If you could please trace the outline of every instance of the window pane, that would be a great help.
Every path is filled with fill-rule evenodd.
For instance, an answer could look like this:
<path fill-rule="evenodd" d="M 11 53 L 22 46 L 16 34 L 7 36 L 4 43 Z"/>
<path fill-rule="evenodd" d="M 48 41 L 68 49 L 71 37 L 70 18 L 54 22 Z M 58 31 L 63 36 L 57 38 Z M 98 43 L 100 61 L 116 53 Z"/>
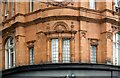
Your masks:
<path fill-rule="evenodd" d="M 52 63 L 58 63 L 58 39 L 52 39 Z"/>
<path fill-rule="evenodd" d="M 30 12 L 34 11 L 33 10 L 33 5 L 34 7 L 33 3 L 34 5 L 33 0 L 30 0 L 30 7 L 29 5 L 30 9 Z"/>
<path fill-rule="evenodd" d="M 7 61 L 6 59 L 7 63 L 7 67 L 9 67 L 9 50 L 7 48 L 6 53 L 6 55 L 7 59 L 6 57 Z"/>
<path fill-rule="evenodd" d="M 114 0 L 115 2 L 115 6 L 118 7 L 118 0 Z"/>
<path fill-rule="evenodd" d="M 11 55 L 11 59 L 10 57 L 11 61 L 10 63 L 11 65 L 9 66 L 13 67 L 14 65 L 14 53 L 9 54 Z"/>
<path fill-rule="evenodd" d="M 90 9 L 95 9 L 95 0 L 90 0 L 90 7 L 89 5 Z"/>
<path fill-rule="evenodd" d="M 8 0 L 5 0 L 5 16 L 9 15 L 8 14 Z"/>
<path fill-rule="evenodd" d="M 34 64 L 34 48 L 31 48 L 29 49 L 30 53 L 30 64 Z"/>
<path fill-rule="evenodd" d="M 70 39 L 63 39 L 62 48 L 62 59 L 63 63 L 69 63 L 70 61 Z"/>
<path fill-rule="evenodd" d="M 92 63 L 96 63 L 96 46 L 92 45 L 91 44 L 90 55 L 90 62 Z"/>

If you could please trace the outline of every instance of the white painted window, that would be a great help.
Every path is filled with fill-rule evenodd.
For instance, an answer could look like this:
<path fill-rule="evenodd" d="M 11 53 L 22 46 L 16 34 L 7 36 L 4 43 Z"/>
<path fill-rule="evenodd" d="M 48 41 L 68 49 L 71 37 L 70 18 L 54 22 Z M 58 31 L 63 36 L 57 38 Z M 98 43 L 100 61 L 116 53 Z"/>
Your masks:
<path fill-rule="evenodd" d="M 58 39 L 52 39 L 52 63 L 58 63 Z"/>
<path fill-rule="evenodd" d="M 8 14 L 8 0 L 5 0 L 5 16 L 9 15 Z"/>
<path fill-rule="evenodd" d="M 5 67 L 6 69 L 11 68 L 15 66 L 15 45 L 13 37 L 9 37 L 6 42 L 5 45 Z"/>
<path fill-rule="evenodd" d="M 90 0 L 89 5 L 90 9 L 95 9 L 95 0 Z"/>
<path fill-rule="evenodd" d="M 90 63 L 96 63 L 96 56 L 97 46 L 93 45 L 91 45 L 90 48 Z"/>
<path fill-rule="evenodd" d="M 114 0 L 115 6 L 116 7 L 118 7 L 118 3 L 119 1 L 118 0 Z"/>
<path fill-rule="evenodd" d="M 113 64 L 116 65 L 120 65 L 120 33 L 116 33 L 113 37 Z"/>
<path fill-rule="evenodd" d="M 29 47 L 30 55 L 30 63 L 31 65 L 34 64 L 34 48 L 32 46 L 30 49 Z"/>
<path fill-rule="evenodd" d="M 30 0 L 30 7 L 29 5 L 30 9 L 30 12 L 32 12 L 34 7 L 34 1 L 32 0 Z"/>
<path fill-rule="evenodd" d="M 62 46 L 62 59 L 63 63 L 70 63 L 70 39 L 63 39 L 62 43 L 63 41 Z"/>

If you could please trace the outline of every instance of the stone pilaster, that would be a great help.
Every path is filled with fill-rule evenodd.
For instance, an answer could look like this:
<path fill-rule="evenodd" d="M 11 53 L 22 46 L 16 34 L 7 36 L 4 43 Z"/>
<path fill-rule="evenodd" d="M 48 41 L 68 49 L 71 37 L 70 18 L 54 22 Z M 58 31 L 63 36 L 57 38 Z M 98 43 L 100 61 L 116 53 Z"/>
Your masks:
<path fill-rule="evenodd" d="M 29 54 L 25 51 L 26 46 L 25 48 L 25 36 L 24 27 L 17 27 L 16 30 L 16 34 L 15 32 L 16 37 L 15 35 L 16 40 L 15 44 L 16 42 L 16 65 L 19 66 L 27 64 L 28 60 L 29 59 L 24 57 L 28 57 L 25 55 Z"/>
<path fill-rule="evenodd" d="M 102 30 L 101 37 L 101 45 L 100 43 L 101 49 L 101 55 L 104 55 L 102 56 L 101 57 L 102 63 L 109 63 L 107 62 L 112 63 L 113 57 L 113 46 L 112 48 L 113 44 L 113 40 L 112 42 L 113 34 L 111 27 L 111 24 L 107 23 L 104 23 L 103 25 L 104 29 Z"/>
<path fill-rule="evenodd" d="M 78 31 L 80 32 L 80 61 L 83 63 L 87 63 L 89 61 L 88 56 L 89 52 L 88 54 L 87 47 L 87 43 L 88 45 L 87 40 L 86 36 L 87 32 L 88 31 L 83 30 Z"/>

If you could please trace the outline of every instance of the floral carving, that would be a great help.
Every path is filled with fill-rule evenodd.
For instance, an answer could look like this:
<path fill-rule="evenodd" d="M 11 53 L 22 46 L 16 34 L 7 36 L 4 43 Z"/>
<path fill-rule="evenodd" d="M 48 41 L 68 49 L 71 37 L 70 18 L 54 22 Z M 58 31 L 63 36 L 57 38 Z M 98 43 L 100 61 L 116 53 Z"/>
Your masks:
<path fill-rule="evenodd" d="M 112 40 L 112 35 L 113 37 L 112 33 L 113 32 L 106 32 L 106 38 Z"/>
<path fill-rule="evenodd" d="M 87 31 L 83 30 L 80 30 L 80 33 L 81 37 L 86 38 Z"/>

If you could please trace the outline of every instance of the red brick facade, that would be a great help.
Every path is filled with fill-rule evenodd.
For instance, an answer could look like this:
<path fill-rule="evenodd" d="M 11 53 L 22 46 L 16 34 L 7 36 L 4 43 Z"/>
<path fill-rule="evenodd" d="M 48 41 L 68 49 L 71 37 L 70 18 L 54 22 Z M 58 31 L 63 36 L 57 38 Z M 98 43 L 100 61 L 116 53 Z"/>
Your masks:
<path fill-rule="evenodd" d="M 0 65 L 0 69 L 3 70 L 5 69 L 5 43 L 8 37 L 11 36 L 14 38 L 15 42 L 15 66 L 18 66 L 27 65 L 30 63 L 29 58 L 29 47 L 34 47 L 34 64 L 46 63 L 50 63 L 51 61 L 51 39 L 54 38 L 59 38 L 59 63 L 62 63 L 62 50 L 61 52 L 62 47 L 60 47 L 62 44 L 60 43 L 60 39 L 65 38 L 69 38 L 70 40 L 70 61 L 73 62 L 90 63 L 90 45 L 97 45 L 97 51 L 96 55 L 97 63 L 103 64 L 106 63 L 106 60 L 112 61 L 113 59 L 113 48 L 112 50 L 113 41 L 112 37 L 114 33 L 118 31 L 118 27 L 117 27 L 119 23 L 118 20 L 118 14 L 114 9 L 114 2 L 110 1 L 112 2 L 96 2 L 96 9 L 89 9 L 89 2 L 73 2 L 67 5 L 63 6 L 57 6 L 51 5 L 44 3 L 38 2 L 34 2 L 33 12 L 29 12 L 29 2 L 16 2 L 14 3 L 14 7 L 13 9 L 11 8 L 13 4 L 12 2 L 9 2 L 8 6 L 8 15 L 6 16 L 4 15 L 5 9 L 5 3 L 3 2 L 0 3 L 1 10 L 0 21 L 0 29 L 2 32 L 0 39 L 0 50 L 1 59 L 0 60 L 1 61 Z M 12 16 L 11 12 L 14 12 L 14 15 Z"/>

